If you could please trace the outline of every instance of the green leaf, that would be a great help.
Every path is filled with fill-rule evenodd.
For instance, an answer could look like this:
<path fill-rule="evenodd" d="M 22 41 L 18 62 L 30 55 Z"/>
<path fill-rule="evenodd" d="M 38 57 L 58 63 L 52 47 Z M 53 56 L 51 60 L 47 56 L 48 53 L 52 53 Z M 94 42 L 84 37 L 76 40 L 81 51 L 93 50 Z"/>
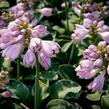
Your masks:
<path fill-rule="evenodd" d="M 12 91 L 13 96 L 18 98 L 24 101 L 26 101 L 28 99 L 29 95 L 30 94 L 29 89 L 23 82 L 19 81 L 14 81 L 16 82 L 13 82 L 7 86 L 7 88 L 11 93 Z"/>
<path fill-rule="evenodd" d="M 64 65 L 60 65 L 59 68 L 58 72 L 61 78 L 64 79 L 70 79 L 76 81 L 76 75 L 74 71 L 75 69 L 71 66 L 73 65 L 66 64 L 62 64 Z"/>
<path fill-rule="evenodd" d="M 67 53 L 63 52 L 59 52 L 56 57 L 58 59 L 62 62 L 65 63 L 67 62 Z"/>
<path fill-rule="evenodd" d="M 32 74 L 30 74 L 25 77 L 23 78 L 26 80 L 34 80 L 34 75 Z"/>
<path fill-rule="evenodd" d="M 58 68 L 58 63 L 54 63 L 56 62 L 52 63 L 51 67 L 52 66 L 48 71 L 43 70 L 45 71 L 41 71 L 41 77 L 40 78 L 44 80 L 48 80 L 52 81 L 53 80 L 57 80 L 58 78 L 57 72 Z"/>
<path fill-rule="evenodd" d="M 0 8 L 8 8 L 9 7 L 9 3 L 6 1 L 1 1 L 0 4 Z"/>
<path fill-rule="evenodd" d="M 75 103 L 76 104 L 71 104 L 68 102 L 64 100 L 60 99 L 55 99 L 51 101 L 47 104 L 47 105 L 46 109 L 81 109 L 79 105 Z"/>
<path fill-rule="evenodd" d="M 14 107 L 14 109 L 22 109 L 24 108 L 19 105 L 15 103 L 13 103 Z"/>
<path fill-rule="evenodd" d="M 101 98 L 101 103 L 102 109 L 109 109 L 109 95 L 103 95 Z"/>
<path fill-rule="evenodd" d="M 72 41 L 65 43 L 63 47 L 62 46 L 62 51 L 64 52 L 68 52 L 67 51 L 70 47 L 72 45 Z"/>
<path fill-rule="evenodd" d="M 91 109 L 101 109 L 101 107 L 97 105 L 93 105 L 92 104 Z"/>
<path fill-rule="evenodd" d="M 80 95 L 81 86 L 74 82 L 70 80 L 68 80 L 62 79 L 64 80 L 60 80 L 54 83 L 51 87 L 51 98 L 54 99 L 60 98 L 69 99 L 71 98 L 78 99 Z"/>
<path fill-rule="evenodd" d="M 40 87 L 38 86 L 35 87 L 40 88 L 40 93 L 41 91 L 40 96 L 41 101 L 42 100 L 46 99 L 49 95 L 50 93 L 49 86 L 49 82 L 48 81 L 42 82 L 44 81 L 39 81 Z M 32 94 L 34 97 L 35 84 L 32 89 Z"/>
<path fill-rule="evenodd" d="M 41 100 L 43 100 L 47 98 L 50 94 L 49 85 L 48 81 L 44 83 L 45 82 L 40 81 L 39 84 L 40 82 L 41 90 Z"/>
<path fill-rule="evenodd" d="M 98 92 L 94 92 L 96 93 L 88 94 L 87 94 L 86 98 L 92 101 L 99 101 L 101 96 L 102 95 Z"/>
<path fill-rule="evenodd" d="M 57 31 L 59 34 L 64 34 L 65 30 L 65 29 L 62 28 L 56 25 L 57 26 L 53 26 L 53 30 Z"/>

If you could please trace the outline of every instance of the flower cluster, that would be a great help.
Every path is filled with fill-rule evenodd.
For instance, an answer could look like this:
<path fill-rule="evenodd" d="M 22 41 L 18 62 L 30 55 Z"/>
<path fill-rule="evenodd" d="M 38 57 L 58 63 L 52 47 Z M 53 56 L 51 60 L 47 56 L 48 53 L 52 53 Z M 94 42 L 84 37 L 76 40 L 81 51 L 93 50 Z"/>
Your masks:
<path fill-rule="evenodd" d="M 74 31 L 71 36 L 73 43 L 77 43 L 81 41 L 82 41 L 89 36 L 91 37 L 90 40 L 91 38 L 90 42 L 94 44 L 89 45 L 88 48 L 83 51 L 83 58 L 80 62 L 78 67 L 74 70 L 78 73 L 75 74 L 80 77 L 78 78 L 85 79 L 90 79 L 93 81 L 86 87 L 90 90 L 95 91 L 101 91 L 104 85 L 105 76 L 109 74 L 109 53 L 109 26 L 105 25 L 105 24 L 103 20 L 103 16 L 108 14 L 105 12 L 107 8 L 106 6 L 100 7 L 102 4 L 93 3 L 92 4 L 90 0 L 89 1 L 85 1 L 85 3 L 81 4 L 81 5 L 76 2 L 72 2 L 72 8 L 77 15 L 82 17 L 82 22 L 79 23 L 81 24 L 76 24 L 76 27 Z M 92 40 L 93 39 L 95 40 Z M 98 42 L 99 41 L 101 42 Z"/>
<path fill-rule="evenodd" d="M 109 39 L 109 28 L 108 26 L 104 24 L 103 17 L 102 13 L 105 14 L 106 16 L 106 13 L 104 13 L 107 8 L 106 6 L 100 8 L 100 9 L 98 8 L 100 4 L 93 4 L 86 2 L 87 3 L 82 6 L 78 4 L 75 2 L 74 1 L 72 5 L 73 5 L 74 12 L 75 10 L 79 12 L 75 12 L 80 15 L 81 12 L 81 17 L 83 17 L 83 20 L 81 26 L 80 24 L 76 24 L 76 27 L 74 31 L 71 36 L 71 37 L 73 41 L 74 42 L 76 43 L 81 41 L 86 38 L 86 37 L 90 35 L 91 36 L 95 38 L 96 37 L 92 35 L 95 34 L 99 36 L 100 39 L 100 36 L 103 40 L 108 42 L 107 39 Z M 89 8 L 89 7 L 93 7 L 94 8 Z"/>
<path fill-rule="evenodd" d="M 81 62 L 80 60 L 80 65 L 75 69 L 77 73 L 77 76 L 79 76 L 79 78 L 85 79 L 89 79 L 94 78 L 94 79 L 88 86 L 87 85 L 88 89 L 92 89 L 92 91 L 97 91 L 95 90 L 101 91 L 103 87 L 104 83 L 105 77 L 108 73 L 109 76 L 109 64 L 108 66 L 109 60 L 108 58 L 109 54 L 109 45 L 104 41 L 100 41 L 102 42 L 99 42 L 97 46 L 93 45 L 91 45 L 87 48 L 89 49 L 84 50 L 83 55 L 84 58 Z"/>
<path fill-rule="evenodd" d="M 47 71 L 51 64 L 51 58 L 56 54 L 59 52 L 59 45 L 55 42 L 51 41 L 47 41 L 40 39 L 43 37 L 48 35 L 47 27 L 43 25 L 37 23 L 39 22 L 35 19 L 34 18 L 34 14 L 32 9 L 24 6 L 27 6 L 26 2 L 21 2 L 21 0 L 17 0 L 18 4 L 16 6 L 12 7 L 9 9 L 8 10 L 9 13 L 8 14 L 12 16 L 11 18 L 13 17 L 12 21 L 11 21 L 7 24 L 8 25 L 1 28 L 3 29 L 0 29 L 0 47 L 2 50 L 2 56 L 9 59 L 11 61 L 13 61 L 21 55 L 22 56 L 23 54 L 23 64 L 27 67 L 31 66 L 33 67 L 35 65 L 36 61 L 40 61 L 39 62 Z M 9 20 L 10 18 L 11 17 L 7 18 L 4 20 Z M 36 60 L 36 55 L 38 58 L 38 60 Z M 2 14 L 2 18 L 4 18 L 3 16 Z M 32 2 L 31 0 L 30 2 Z M 31 7 L 30 5 L 29 7 Z"/>

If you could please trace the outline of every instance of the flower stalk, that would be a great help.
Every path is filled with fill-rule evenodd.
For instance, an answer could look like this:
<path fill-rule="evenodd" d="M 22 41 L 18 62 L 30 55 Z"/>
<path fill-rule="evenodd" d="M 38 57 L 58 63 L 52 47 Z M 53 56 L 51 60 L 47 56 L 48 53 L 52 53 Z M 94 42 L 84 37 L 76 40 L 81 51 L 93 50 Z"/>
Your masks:
<path fill-rule="evenodd" d="M 35 81 L 35 92 L 34 96 L 35 94 L 34 99 L 34 109 L 40 109 L 41 97 L 41 90 L 39 82 L 39 76 L 40 78 L 39 73 L 39 69 L 40 71 L 39 67 L 39 63 L 40 62 L 36 61 L 36 65 L 35 66 L 36 70 Z"/>
<path fill-rule="evenodd" d="M 69 10 L 68 3 L 67 1 L 69 0 L 65 0 L 65 12 L 67 25 L 67 32 L 69 36 L 70 30 L 69 23 L 68 14 Z"/>
<path fill-rule="evenodd" d="M 74 52 L 75 46 L 75 42 L 74 44 L 73 42 L 72 47 L 69 59 L 68 64 L 71 64 Z"/>

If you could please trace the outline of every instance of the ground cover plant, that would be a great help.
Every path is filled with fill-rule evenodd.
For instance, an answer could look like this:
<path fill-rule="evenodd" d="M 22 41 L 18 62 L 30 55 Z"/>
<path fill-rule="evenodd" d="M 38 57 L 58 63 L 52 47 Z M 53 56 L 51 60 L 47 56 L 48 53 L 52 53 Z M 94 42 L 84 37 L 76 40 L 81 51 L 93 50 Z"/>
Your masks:
<path fill-rule="evenodd" d="M 109 109 L 109 45 L 109 1 L 97 0 L 0 0 L 0 109 Z"/>

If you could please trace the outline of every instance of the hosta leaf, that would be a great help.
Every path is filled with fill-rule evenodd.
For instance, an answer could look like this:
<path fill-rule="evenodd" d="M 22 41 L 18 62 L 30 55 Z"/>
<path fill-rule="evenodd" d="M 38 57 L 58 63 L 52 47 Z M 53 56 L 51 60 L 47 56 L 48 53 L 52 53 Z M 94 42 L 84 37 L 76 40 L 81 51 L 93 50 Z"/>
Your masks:
<path fill-rule="evenodd" d="M 68 102 L 64 100 L 60 99 L 55 99 L 51 101 L 47 104 L 47 108 L 45 109 L 81 109 L 81 107 L 77 104 L 71 104 Z"/>
<path fill-rule="evenodd" d="M 13 103 L 15 109 L 22 109 L 24 108 L 19 105 L 15 103 Z"/>
<path fill-rule="evenodd" d="M 9 7 L 9 3 L 6 1 L 0 1 L 0 8 L 5 8 Z"/>
<path fill-rule="evenodd" d="M 73 98 L 78 99 L 78 98 L 80 94 L 81 86 L 74 82 L 70 80 L 68 80 L 62 79 L 64 80 L 60 80 L 55 83 L 51 86 L 51 98 L 53 99 L 62 98 L 66 99 Z"/>
<path fill-rule="evenodd" d="M 41 89 L 41 100 L 42 100 L 46 99 L 49 95 L 50 93 L 48 81 L 45 83 L 41 81 L 38 83 L 40 83 Z"/>
<path fill-rule="evenodd" d="M 62 48 L 63 53 L 64 52 L 68 52 L 67 51 L 70 47 L 72 45 L 72 41 L 65 43 Z"/>
<path fill-rule="evenodd" d="M 74 71 L 75 70 L 71 65 L 67 64 L 62 64 L 64 65 L 60 65 L 59 68 L 58 72 L 61 78 L 64 79 L 69 79 L 76 80 L 76 75 Z"/>
<path fill-rule="evenodd" d="M 41 91 L 40 96 L 41 101 L 42 100 L 46 99 L 49 95 L 50 93 L 49 86 L 49 82 L 48 81 L 44 82 L 43 81 L 39 81 L 40 87 L 36 86 L 36 88 L 40 88 L 40 93 Z M 32 94 L 34 97 L 35 84 L 32 89 Z"/>
<path fill-rule="evenodd" d="M 97 105 L 93 105 L 92 104 L 91 109 L 101 109 L 101 107 Z"/>
<path fill-rule="evenodd" d="M 109 109 L 109 95 L 103 95 L 101 98 L 101 103 L 102 109 Z"/>
<path fill-rule="evenodd" d="M 94 92 L 96 93 L 88 94 L 87 94 L 86 98 L 92 101 L 96 101 L 100 100 L 101 94 L 98 92 Z"/>
<path fill-rule="evenodd" d="M 57 26 L 53 26 L 53 30 L 56 30 L 58 33 L 63 34 L 65 31 L 66 30 L 62 28 L 56 25 Z"/>
<path fill-rule="evenodd" d="M 67 54 L 63 52 L 61 52 L 57 54 L 57 57 L 61 62 L 66 63 L 67 59 Z"/>
<path fill-rule="evenodd" d="M 7 89 L 11 92 L 12 92 L 13 95 L 24 101 L 26 101 L 28 99 L 29 95 L 30 94 L 29 89 L 23 82 L 19 81 L 14 81 L 16 82 L 13 82 L 7 86 Z"/>
<path fill-rule="evenodd" d="M 41 71 L 41 79 L 46 80 L 51 80 L 49 81 L 53 80 L 57 80 L 58 78 L 57 72 L 58 68 L 58 64 L 56 63 L 52 63 L 51 67 L 52 66 L 48 71 Z"/>

